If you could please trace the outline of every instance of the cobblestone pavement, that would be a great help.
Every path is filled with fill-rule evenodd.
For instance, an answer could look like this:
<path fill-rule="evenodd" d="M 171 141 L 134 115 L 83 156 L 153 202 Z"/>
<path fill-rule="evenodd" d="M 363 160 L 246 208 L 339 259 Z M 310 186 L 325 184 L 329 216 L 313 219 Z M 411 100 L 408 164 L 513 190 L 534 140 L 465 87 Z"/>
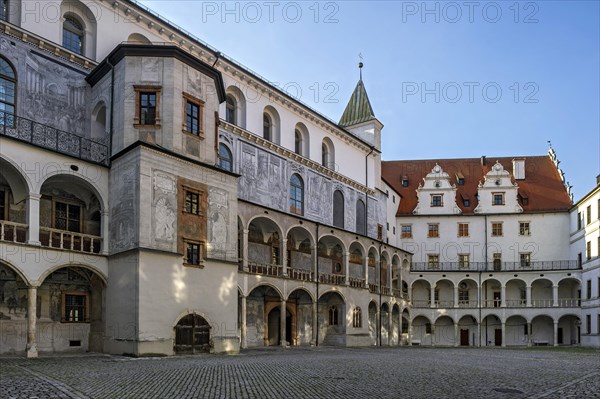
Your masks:
<path fill-rule="evenodd" d="M 132 358 L 103 355 L 84 355 L 45 357 L 33 360 L 11 357 L 0 358 L 0 398 L 299 398 L 524 398 L 600 398 L 600 351 L 586 350 L 518 349 L 404 348 L 334 348 L 262 349 L 244 351 L 239 355 L 208 355 L 162 358 Z"/>

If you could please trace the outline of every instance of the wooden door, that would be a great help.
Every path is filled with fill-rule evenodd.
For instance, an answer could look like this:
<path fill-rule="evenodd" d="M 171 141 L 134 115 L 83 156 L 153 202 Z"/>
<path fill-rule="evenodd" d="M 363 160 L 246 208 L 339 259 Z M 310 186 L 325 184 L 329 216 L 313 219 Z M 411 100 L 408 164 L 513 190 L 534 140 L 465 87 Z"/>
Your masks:
<path fill-rule="evenodd" d="M 501 346 L 502 344 L 502 329 L 495 329 L 495 346 Z"/>
<path fill-rule="evenodd" d="M 460 345 L 463 346 L 469 346 L 469 330 L 467 329 L 461 329 L 460 332 Z"/>

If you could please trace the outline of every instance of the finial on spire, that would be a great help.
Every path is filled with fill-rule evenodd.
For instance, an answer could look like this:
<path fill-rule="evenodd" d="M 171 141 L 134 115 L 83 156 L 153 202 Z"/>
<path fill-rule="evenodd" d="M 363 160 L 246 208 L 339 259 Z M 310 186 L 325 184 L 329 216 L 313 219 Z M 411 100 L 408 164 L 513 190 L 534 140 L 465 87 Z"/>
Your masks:
<path fill-rule="evenodd" d="M 548 140 L 547 142 L 549 149 L 552 149 L 552 145 L 551 140 Z"/>
<path fill-rule="evenodd" d="M 358 53 L 360 54 L 358 55 L 360 60 L 358 66 L 359 68 L 360 80 L 362 80 L 362 69 L 364 65 L 362 61 L 363 59 L 362 53 Z"/>

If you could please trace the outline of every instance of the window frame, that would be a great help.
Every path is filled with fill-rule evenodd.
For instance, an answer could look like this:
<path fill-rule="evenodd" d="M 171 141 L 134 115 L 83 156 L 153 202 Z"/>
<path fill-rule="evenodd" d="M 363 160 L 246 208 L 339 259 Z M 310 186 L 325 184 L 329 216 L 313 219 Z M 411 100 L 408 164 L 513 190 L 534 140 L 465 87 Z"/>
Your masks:
<path fill-rule="evenodd" d="M 267 140 L 268 141 L 273 142 L 273 119 L 267 112 L 263 112 L 263 133 L 262 135 L 263 139 Z"/>
<path fill-rule="evenodd" d="M 501 206 L 505 205 L 505 192 L 493 192 L 492 195 L 492 206 Z M 497 204 L 496 197 L 499 196 L 502 202 L 498 203 Z"/>
<path fill-rule="evenodd" d="M 443 194 L 430 194 L 430 207 L 443 207 Z"/>
<path fill-rule="evenodd" d="M 519 254 L 519 263 L 521 268 L 530 268 L 531 266 L 531 252 L 522 252 L 520 253 Z"/>
<path fill-rule="evenodd" d="M 428 223 L 427 238 L 438 238 L 440 237 L 439 230 L 439 223 Z"/>
<path fill-rule="evenodd" d="M 204 101 L 188 93 L 184 92 L 182 93 L 183 101 L 183 105 L 182 109 L 183 113 L 182 126 L 182 132 L 192 137 L 202 140 L 204 139 Z M 196 132 L 189 130 L 188 121 L 187 122 L 188 116 L 188 105 L 198 108 L 198 131 Z"/>
<path fill-rule="evenodd" d="M 491 237 L 503 237 L 503 222 L 491 222 Z"/>
<path fill-rule="evenodd" d="M 83 234 L 83 204 L 75 201 L 61 198 L 52 198 L 52 228 L 63 231 L 67 231 L 71 233 Z M 56 218 L 56 208 L 57 204 L 63 204 L 67 206 L 66 215 L 66 225 L 67 229 L 61 229 L 57 227 Z M 72 219 L 68 218 L 69 212 L 69 207 L 74 206 L 79 207 L 79 212 L 78 231 L 73 231 L 68 229 L 69 223 Z"/>
<path fill-rule="evenodd" d="M 203 268 L 204 266 L 203 261 L 204 263 L 204 244 L 202 241 L 198 241 L 194 240 L 184 239 L 184 259 L 183 264 L 184 266 L 193 267 Z M 196 263 L 192 257 L 190 262 L 189 253 L 190 246 L 194 247 L 198 247 L 198 258 Z"/>
<path fill-rule="evenodd" d="M 362 328 L 362 311 L 360 307 L 358 306 L 354 308 L 353 313 L 353 328 Z"/>
<path fill-rule="evenodd" d="M 233 155 L 231 151 L 227 145 L 223 143 L 219 143 L 217 152 L 218 164 L 219 168 L 226 171 L 231 172 L 233 172 Z M 222 152 L 221 151 L 223 148 L 226 152 L 228 157 L 228 159 L 222 156 Z M 223 167 L 223 161 L 229 162 L 229 168 L 227 168 Z"/>
<path fill-rule="evenodd" d="M 436 270 L 440 268 L 440 265 L 439 254 L 427 254 L 427 265 L 428 269 L 431 269 Z"/>
<path fill-rule="evenodd" d="M 83 291 L 67 291 L 61 291 L 61 323 L 89 323 L 91 319 L 89 309 L 89 292 Z M 84 298 L 84 316 L 82 320 L 71 320 L 67 315 L 67 296 L 76 296 Z"/>
<path fill-rule="evenodd" d="M 401 235 L 400 237 L 401 239 L 406 238 L 411 238 L 413 237 L 412 232 L 412 224 L 405 224 L 401 225 Z M 405 227 L 406 229 L 408 231 L 405 231 Z"/>
<path fill-rule="evenodd" d="M 457 236 L 460 237 L 469 237 L 469 223 L 463 222 L 458 222 L 458 229 Z"/>
<path fill-rule="evenodd" d="M 15 67 L 6 57 L 0 56 L 0 60 L 6 63 L 6 64 L 11 70 L 13 76 L 5 75 L 0 73 L 0 82 L 5 81 L 7 82 L 7 86 L 12 84 L 13 92 L 12 96 L 14 101 L 12 103 L 5 101 L 0 100 L 0 105 L 4 105 L 4 107 L 12 107 L 12 112 L 0 109 L 0 115 L 3 115 L 0 119 L 0 126 L 7 126 L 14 127 L 14 115 L 16 114 L 18 91 L 18 79 Z M 6 122 L 6 116 L 7 114 L 12 116 L 12 123 L 8 124 Z"/>
<path fill-rule="evenodd" d="M 80 19 L 80 18 L 72 13 L 67 13 L 62 16 L 61 45 L 65 49 L 81 56 L 85 56 L 86 44 L 85 46 L 86 32 L 86 28 L 84 23 Z M 68 33 L 69 42 L 73 42 L 72 38 L 76 37 L 79 41 L 79 49 L 74 49 L 73 45 L 67 45 L 65 41 L 65 33 Z"/>
<path fill-rule="evenodd" d="M 304 214 L 304 183 L 302 177 L 298 173 L 294 173 L 290 178 L 289 201 L 289 212 L 293 214 L 303 216 Z M 295 177 L 297 181 L 297 184 L 294 183 Z M 300 207 L 297 207 L 299 203 Z"/>
<path fill-rule="evenodd" d="M 162 86 L 148 85 L 134 85 L 133 88 L 135 94 L 136 104 L 135 112 L 134 117 L 134 123 L 133 125 L 135 128 L 156 129 L 161 127 L 160 105 Z M 150 94 L 154 93 L 156 97 L 155 103 L 155 111 L 154 124 L 149 124 L 141 123 L 141 114 L 142 110 L 141 103 L 141 98 L 142 94 Z"/>
<path fill-rule="evenodd" d="M 237 125 L 237 99 L 231 94 L 227 94 L 226 96 L 225 115 L 225 121 L 230 124 Z M 230 98 L 232 101 L 232 103 L 229 102 Z"/>
<path fill-rule="evenodd" d="M 9 7 L 9 0 L 0 0 L 0 20 L 7 22 L 8 22 L 8 18 L 10 10 Z"/>
<path fill-rule="evenodd" d="M 531 236 L 531 231 L 530 222 L 528 221 L 520 221 L 519 224 L 519 236 Z"/>
<path fill-rule="evenodd" d="M 459 268 L 463 269 L 467 268 L 467 270 L 470 266 L 470 254 L 458 254 L 458 264 Z"/>
<path fill-rule="evenodd" d="M 190 215 L 198 216 L 202 216 L 201 204 L 202 202 L 202 193 L 196 190 L 194 190 L 184 186 L 184 203 L 183 212 Z M 188 195 L 196 197 L 196 212 L 193 212 L 191 208 L 188 208 Z M 193 202 L 190 202 L 190 205 L 193 205 Z"/>

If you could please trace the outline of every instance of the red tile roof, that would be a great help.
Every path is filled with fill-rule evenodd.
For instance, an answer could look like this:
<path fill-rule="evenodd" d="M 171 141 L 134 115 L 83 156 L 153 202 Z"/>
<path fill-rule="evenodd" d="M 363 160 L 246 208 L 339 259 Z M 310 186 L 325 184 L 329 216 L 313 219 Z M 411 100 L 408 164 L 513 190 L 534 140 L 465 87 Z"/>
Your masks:
<path fill-rule="evenodd" d="M 432 170 L 437 162 L 450 177 L 450 182 L 457 186 L 457 204 L 464 214 L 472 214 L 477 205 L 476 193 L 479 182 L 484 180 L 484 176 L 498 160 L 511 175 L 513 168 L 512 163 L 513 159 L 525 159 L 525 179 L 515 181 L 518 185 L 519 202 L 525 212 L 545 212 L 568 211 L 572 204 L 571 199 L 552 160 L 547 156 L 530 156 L 526 157 L 485 157 L 485 164 L 482 163 L 482 158 L 382 161 L 382 178 L 402 196 L 396 216 L 404 216 L 411 215 L 418 203 L 416 190 L 423 179 Z M 465 207 L 463 203 L 463 198 L 470 198 L 470 207 Z M 408 187 L 402 187 L 403 176 L 408 178 Z M 464 186 L 459 186 L 458 177 L 464 177 Z M 523 204 L 523 198 L 527 198 L 527 203 Z"/>

